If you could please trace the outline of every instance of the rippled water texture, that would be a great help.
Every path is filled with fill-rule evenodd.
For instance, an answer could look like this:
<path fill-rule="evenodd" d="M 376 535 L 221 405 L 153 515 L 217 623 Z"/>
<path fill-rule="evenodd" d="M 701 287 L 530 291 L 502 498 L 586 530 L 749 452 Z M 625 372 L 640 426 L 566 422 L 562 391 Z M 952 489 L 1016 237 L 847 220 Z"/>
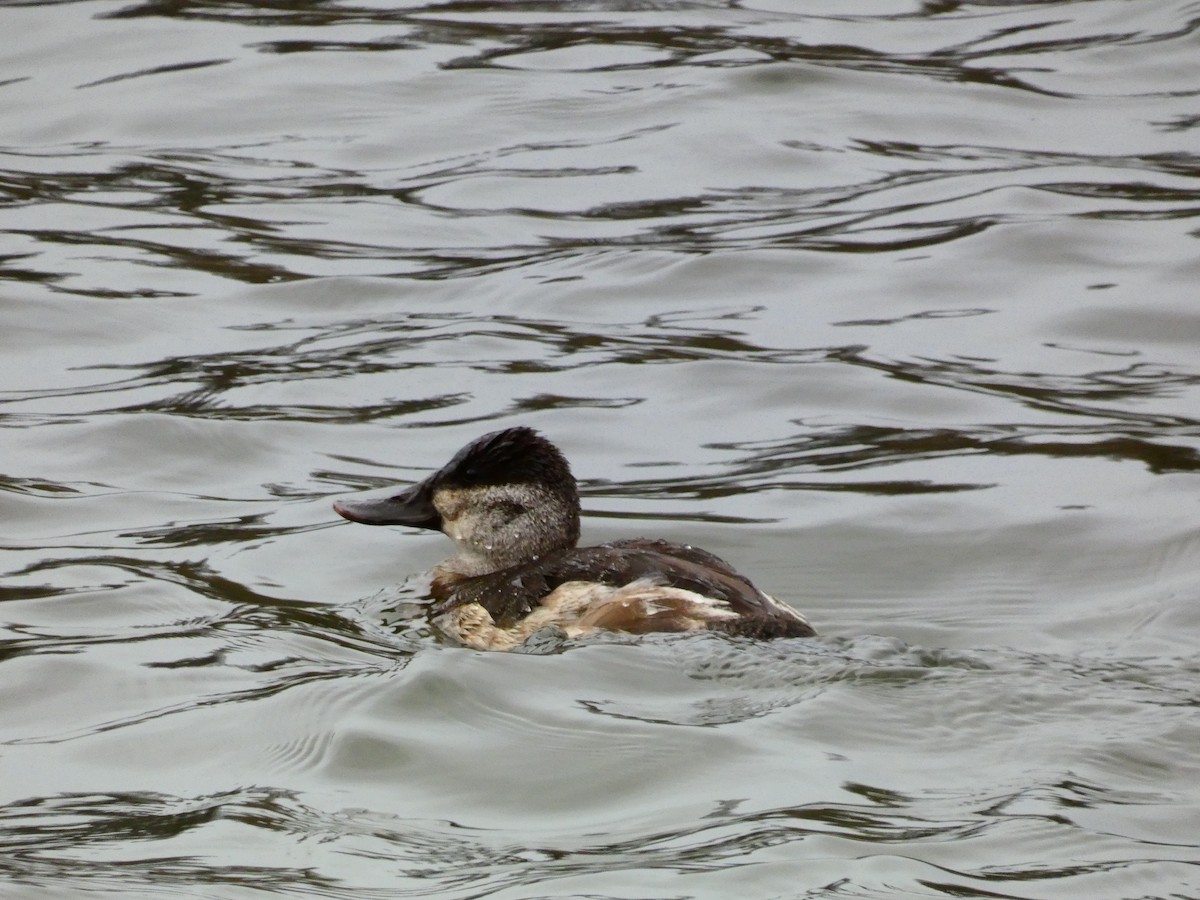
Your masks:
<path fill-rule="evenodd" d="M 1189 2 L 628 2 L 270 3 L 96 0 L 0 6 L 0 572 L 0 894 L 6 897 L 651 898 L 1194 898 L 1200 896 L 1200 494 L 1200 4 Z M 586 541 L 641 535 L 693 542 L 723 556 L 811 617 L 822 637 L 761 643 L 709 635 L 535 643 L 519 654 L 482 654 L 451 646 L 422 620 L 423 572 L 449 548 L 442 536 L 343 524 L 329 508 L 334 496 L 418 477 L 479 433 L 522 422 L 563 446 L 582 482 Z"/>

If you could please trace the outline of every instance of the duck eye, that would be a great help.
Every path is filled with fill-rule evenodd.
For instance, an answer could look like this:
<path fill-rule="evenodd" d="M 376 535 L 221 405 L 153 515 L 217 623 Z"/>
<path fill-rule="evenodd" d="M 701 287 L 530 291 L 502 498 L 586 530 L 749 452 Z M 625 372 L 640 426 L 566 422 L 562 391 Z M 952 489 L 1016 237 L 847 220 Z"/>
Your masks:
<path fill-rule="evenodd" d="M 525 505 L 516 501 L 510 500 L 503 500 L 497 505 L 505 517 L 510 519 L 515 518 L 525 513 L 527 509 Z"/>

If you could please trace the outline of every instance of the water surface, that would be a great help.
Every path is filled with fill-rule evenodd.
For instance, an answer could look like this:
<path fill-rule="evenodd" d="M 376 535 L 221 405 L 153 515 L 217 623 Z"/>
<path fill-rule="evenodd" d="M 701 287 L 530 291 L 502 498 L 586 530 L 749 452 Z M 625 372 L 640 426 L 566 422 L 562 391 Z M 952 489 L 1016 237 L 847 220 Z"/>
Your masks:
<path fill-rule="evenodd" d="M 1193 2 L 792 3 L 788 2 L 263 4 L 92 0 L 0 7 L 0 426 L 0 551 L 0 876 L 5 897 L 886 898 L 1183 898 L 1200 896 L 1198 471 L 1200 467 L 1198 5 Z M 582 484 L 587 542 L 641 535 L 692 542 L 719 554 L 809 615 L 822 637 L 761 643 L 709 635 L 535 643 L 520 654 L 480 654 L 450 645 L 423 623 L 420 574 L 449 549 L 440 536 L 342 524 L 329 501 L 350 491 L 419 478 L 480 432 L 532 424 L 563 446 Z"/>

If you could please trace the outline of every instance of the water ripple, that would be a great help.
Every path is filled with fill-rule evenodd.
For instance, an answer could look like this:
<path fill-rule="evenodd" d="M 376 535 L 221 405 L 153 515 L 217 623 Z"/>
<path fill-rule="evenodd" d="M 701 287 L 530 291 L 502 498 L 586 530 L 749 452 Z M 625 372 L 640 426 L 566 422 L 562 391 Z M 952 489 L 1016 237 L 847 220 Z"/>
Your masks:
<path fill-rule="evenodd" d="M 847 785 L 848 791 L 869 797 L 866 803 L 817 804 L 752 811 L 739 811 L 737 801 L 720 805 L 690 827 L 579 839 L 531 836 L 528 845 L 513 844 L 500 833 L 446 821 L 417 820 L 364 809 L 322 812 L 282 789 L 254 788 L 192 798 L 146 793 L 70 795 L 22 800 L 0 809 L 8 858 L 3 868 L 26 883 L 61 882 L 101 887 L 114 882 L 165 889 L 202 881 L 212 887 L 253 884 L 329 897 L 390 897 L 401 887 L 408 895 L 465 898 L 504 895 L 525 885 L 557 886 L 556 896 L 584 896 L 570 892 L 576 884 L 591 885 L 607 875 L 665 873 L 688 879 L 732 865 L 746 873 L 775 865 L 802 846 L 857 848 L 860 856 L 817 891 L 802 896 L 1039 896 L 1038 890 L 1093 884 L 1093 876 L 1131 870 L 1151 882 L 1174 867 L 1194 867 L 1195 861 L 1142 853 L 1067 864 L 1031 859 L 1023 864 L 977 869 L 967 864 L 930 864 L 911 859 L 888 863 L 890 851 L 902 855 L 911 844 L 979 842 L 1008 822 L 998 810 L 966 812 L 937 826 L 905 810 L 916 798 L 884 797 L 862 785 Z M 216 829 L 233 830 L 262 861 L 255 865 L 233 864 L 216 869 L 195 849 L 204 846 L 203 833 Z M 354 859 L 388 862 L 392 876 L 386 888 L 353 882 Z M 284 861 L 286 841 L 298 834 L 313 840 L 304 869 Z M 96 858 L 106 848 L 119 849 L 135 840 L 140 848 L 137 857 Z M 1071 827 L 1048 820 L 1043 827 L 1070 842 Z M 826 865 L 814 858 L 807 881 L 824 876 Z M 1036 893 L 1008 894 L 1005 884 L 1017 884 Z"/>
<path fill-rule="evenodd" d="M 1200 467 L 1195 229 L 1200 210 L 1195 2 L 905 2 L 796 4 L 790 0 L 460 0 L 398 4 L 154 0 L 5 4 L 0 163 L 0 426 L 5 429 L 0 650 L 4 689 L 0 875 L 32 894 L 495 898 L 758 897 L 868 898 L 1192 896 L 1196 870 L 1197 547 L 1192 477 Z M 423 579 L 370 593 L 431 561 L 435 542 L 333 524 L 329 494 L 415 479 L 479 431 L 521 422 L 560 440 L 580 475 L 590 528 L 618 538 L 615 519 L 658 520 L 647 532 L 703 544 L 796 596 L 821 620 L 821 640 L 754 643 L 709 634 L 569 641 L 545 633 L 517 654 L 477 654 L 439 642 L 427 625 Z"/>

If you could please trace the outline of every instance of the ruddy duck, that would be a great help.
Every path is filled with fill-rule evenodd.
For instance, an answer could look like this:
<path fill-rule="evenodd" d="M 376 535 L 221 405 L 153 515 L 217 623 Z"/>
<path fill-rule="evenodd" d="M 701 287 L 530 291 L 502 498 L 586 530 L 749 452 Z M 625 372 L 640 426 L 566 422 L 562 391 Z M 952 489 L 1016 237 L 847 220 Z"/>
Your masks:
<path fill-rule="evenodd" d="M 514 649 L 540 628 L 556 627 L 572 637 L 603 631 L 637 633 L 712 630 L 761 638 L 814 636 L 815 632 L 803 616 L 761 591 L 720 558 L 692 546 L 647 539 L 627 539 L 585 548 L 576 547 L 580 532 L 580 503 L 575 479 L 559 449 L 531 428 L 516 427 L 484 435 L 460 450 L 445 466 L 420 482 L 388 496 L 336 501 L 334 511 L 350 521 L 373 525 L 405 525 L 442 531 L 456 543 L 458 553 L 432 570 L 433 622 L 464 644 L 479 650 Z"/>

